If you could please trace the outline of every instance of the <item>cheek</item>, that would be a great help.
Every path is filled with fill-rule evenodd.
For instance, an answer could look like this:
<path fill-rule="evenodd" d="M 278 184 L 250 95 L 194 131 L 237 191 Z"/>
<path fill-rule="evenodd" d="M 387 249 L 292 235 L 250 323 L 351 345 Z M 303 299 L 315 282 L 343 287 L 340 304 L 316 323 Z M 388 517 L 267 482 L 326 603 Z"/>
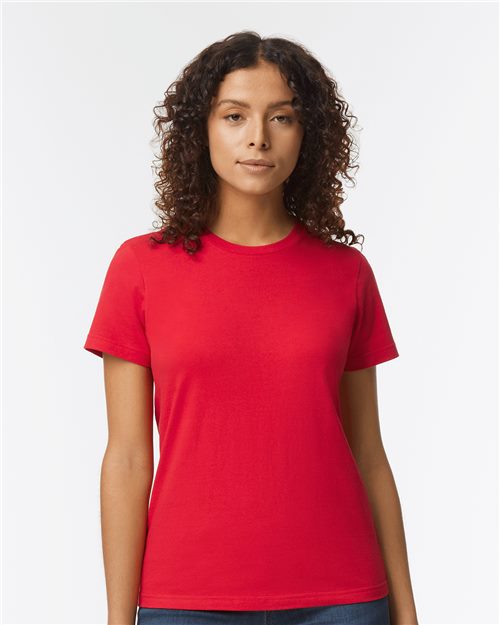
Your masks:
<path fill-rule="evenodd" d="M 228 159 L 228 148 L 227 143 L 221 135 L 218 133 L 209 137 L 209 147 L 210 157 L 213 164 L 218 164 L 223 165 Z"/>
<path fill-rule="evenodd" d="M 293 144 L 294 148 L 297 152 L 299 151 L 303 140 L 304 133 L 301 127 L 295 128 L 295 129 L 293 133 L 292 132 L 290 138 L 290 142 Z"/>
<path fill-rule="evenodd" d="M 286 155 L 287 162 L 295 162 L 298 158 L 300 150 L 302 143 L 302 138 L 300 133 L 291 133 L 289 137 L 287 137 L 286 146 L 284 151 Z"/>
<path fill-rule="evenodd" d="M 209 145 L 212 158 L 217 160 L 222 163 L 225 161 L 233 161 L 235 158 L 235 148 L 236 140 L 235 133 L 231 133 L 223 130 L 219 130 L 213 133 L 209 136 Z"/>

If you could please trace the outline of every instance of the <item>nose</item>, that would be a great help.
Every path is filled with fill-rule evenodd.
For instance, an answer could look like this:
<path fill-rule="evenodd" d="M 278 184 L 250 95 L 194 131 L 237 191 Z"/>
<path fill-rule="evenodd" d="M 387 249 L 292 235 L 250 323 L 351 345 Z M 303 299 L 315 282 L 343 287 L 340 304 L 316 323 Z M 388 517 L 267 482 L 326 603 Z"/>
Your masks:
<path fill-rule="evenodd" d="M 251 127 L 249 145 L 256 146 L 260 148 L 265 147 L 269 147 L 269 140 L 265 123 L 261 122 L 257 122 L 254 126 Z"/>

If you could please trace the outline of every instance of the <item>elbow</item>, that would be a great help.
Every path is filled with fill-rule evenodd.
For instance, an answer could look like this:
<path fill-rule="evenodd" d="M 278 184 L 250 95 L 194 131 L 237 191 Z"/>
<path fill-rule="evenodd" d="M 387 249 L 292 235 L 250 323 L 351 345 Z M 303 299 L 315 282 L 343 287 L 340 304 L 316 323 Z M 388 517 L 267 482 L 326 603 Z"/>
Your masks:
<path fill-rule="evenodd" d="M 102 465 L 109 470 L 125 471 L 131 473 L 139 475 L 143 475 L 145 479 L 154 475 L 154 459 L 152 454 L 147 454 L 133 453 L 129 451 L 120 449 L 112 448 L 108 446 L 103 458 Z"/>
<path fill-rule="evenodd" d="M 389 463 L 382 443 L 365 452 L 354 454 L 354 456 L 360 472 L 364 474 L 373 472 L 388 466 Z"/>

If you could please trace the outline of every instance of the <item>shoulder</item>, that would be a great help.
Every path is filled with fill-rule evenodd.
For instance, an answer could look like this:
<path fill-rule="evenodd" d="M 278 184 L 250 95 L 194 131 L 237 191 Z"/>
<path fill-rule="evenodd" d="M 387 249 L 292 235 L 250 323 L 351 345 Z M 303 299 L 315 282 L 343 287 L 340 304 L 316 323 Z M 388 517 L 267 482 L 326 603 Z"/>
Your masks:
<path fill-rule="evenodd" d="M 109 271 L 115 275 L 120 273 L 132 280 L 133 276 L 142 273 L 142 268 L 145 257 L 145 252 L 149 246 L 149 240 L 154 233 L 147 232 L 130 237 L 115 245 L 112 255 L 109 267 Z"/>
<path fill-rule="evenodd" d="M 158 231 L 149 231 L 149 232 L 138 234 L 123 240 L 119 247 L 136 252 L 140 252 L 142 249 L 146 249 L 150 247 L 154 243 L 152 240 L 153 238 L 159 240 L 161 235 Z"/>
<path fill-rule="evenodd" d="M 139 265 L 146 261 L 152 254 L 155 250 L 171 248 L 171 247 L 168 243 L 161 244 L 161 232 L 157 230 L 152 230 L 147 232 L 138 234 L 123 240 L 118 249 L 120 251 L 125 255 L 133 259 L 140 264 Z"/>
<path fill-rule="evenodd" d="M 357 273 L 362 262 L 366 260 L 365 256 L 358 248 L 334 239 L 331 244 L 327 245 L 320 241 L 319 243 L 325 251 L 326 255 L 332 259 L 337 268 L 341 267 L 352 272 Z"/>
<path fill-rule="evenodd" d="M 370 273 L 372 269 L 370 262 L 365 254 L 359 248 L 338 241 L 334 241 L 334 247 L 339 257 L 343 259 L 346 264 L 353 268 L 357 275 L 366 272 Z"/>
<path fill-rule="evenodd" d="M 341 255 L 348 261 L 359 262 L 361 256 L 363 256 L 362 252 L 358 248 L 339 241 L 334 239 L 332 246 L 333 251 L 334 249 L 336 254 Z"/>
<path fill-rule="evenodd" d="M 176 271 L 183 262 L 186 262 L 186 255 L 183 251 L 181 245 L 176 245 L 166 242 L 162 243 L 162 232 L 158 230 L 152 230 L 126 238 L 120 245 L 117 253 L 123 257 L 123 266 L 126 270 L 127 264 L 132 272 L 141 274 L 143 279 L 147 284 L 150 279 L 154 279 L 160 275 L 164 276 L 166 272 Z"/>

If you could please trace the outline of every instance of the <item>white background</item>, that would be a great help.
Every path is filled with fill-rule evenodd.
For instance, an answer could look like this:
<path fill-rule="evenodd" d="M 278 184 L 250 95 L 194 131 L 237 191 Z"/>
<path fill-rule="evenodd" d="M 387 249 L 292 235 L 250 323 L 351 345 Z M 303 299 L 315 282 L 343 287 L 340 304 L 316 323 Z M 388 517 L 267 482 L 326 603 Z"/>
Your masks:
<path fill-rule="evenodd" d="M 82 349 L 108 264 L 117 246 L 128 237 L 153 230 L 152 109 L 184 66 L 205 46 L 238 30 L 252 29 L 264 36 L 284 36 L 302 43 L 331 71 L 359 121 L 360 169 L 342 207 L 347 227 L 366 236 L 363 250 L 374 269 L 401 357 L 378 367 L 380 419 L 385 446 L 397 483 L 403 510 L 412 578 L 420 624 L 498 623 L 498 397 L 498 257 L 498 6 L 494 3 L 89 3 L 3 3 L 3 350 L 2 617 L 4 623 L 106 623 L 106 601 L 100 537 L 99 474 L 107 433 L 101 360 Z"/>

